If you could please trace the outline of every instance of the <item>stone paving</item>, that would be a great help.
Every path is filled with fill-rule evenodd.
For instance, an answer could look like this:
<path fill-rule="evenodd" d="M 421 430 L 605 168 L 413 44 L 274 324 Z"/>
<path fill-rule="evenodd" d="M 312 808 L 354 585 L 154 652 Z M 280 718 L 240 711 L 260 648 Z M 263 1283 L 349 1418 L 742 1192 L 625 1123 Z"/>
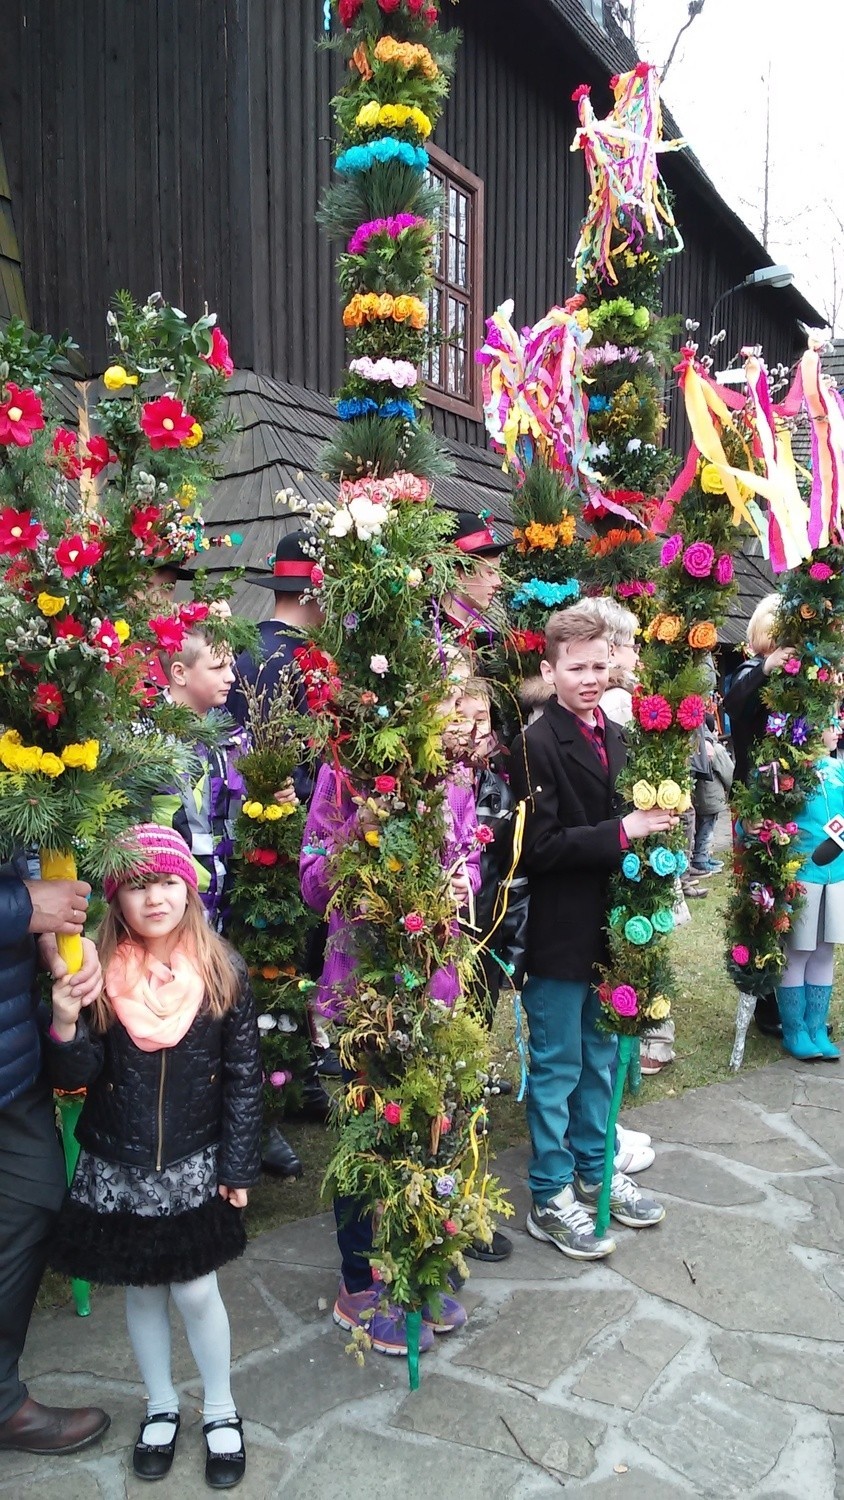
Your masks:
<path fill-rule="evenodd" d="M 670 1211 L 662 1227 L 647 1232 L 616 1230 L 618 1250 L 608 1263 L 580 1265 L 529 1239 L 524 1231 L 526 1151 L 507 1151 L 498 1163 L 516 1207 L 514 1256 L 504 1265 L 476 1269 L 465 1290 L 470 1324 L 423 1359 L 421 1390 L 408 1393 L 405 1364 L 370 1354 L 362 1370 L 344 1352 L 345 1337 L 329 1319 L 336 1282 L 336 1251 L 330 1215 L 295 1223 L 255 1239 L 243 1261 L 220 1275 L 233 1326 L 236 1399 L 245 1418 L 249 1450 L 243 1500 L 360 1500 L 372 1496 L 405 1500 L 549 1500 L 564 1488 L 584 1491 L 584 1500 L 662 1500 L 690 1495 L 723 1500 L 844 1500 L 844 1079 L 836 1069 L 785 1063 L 636 1110 L 630 1122 L 653 1133 L 659 1155 L 643 1182 L 664 1197 Z M 122 1293 L 100 1293 L 86 1322 L 67 1310 L 35 1318 L 24 1367 L 36 1395 L 50 1401 L 96 1400 L 110 1408 L 114 1421 L 102 1447 L 60 1462 L 0 1453 L 0 1494 L 22 1496 L 31 1486 L 40 1500 L 124 1500 L 146 1491 L 125 1469 L 137 1428 L 141 1398 L 123 1322 Z M 189 1500 L 204 1494 L 197 1379 L 183 1338 L 176 1337 L 175 1360 L 185 1423 L 174 1467 L 160 1493 Z"/>

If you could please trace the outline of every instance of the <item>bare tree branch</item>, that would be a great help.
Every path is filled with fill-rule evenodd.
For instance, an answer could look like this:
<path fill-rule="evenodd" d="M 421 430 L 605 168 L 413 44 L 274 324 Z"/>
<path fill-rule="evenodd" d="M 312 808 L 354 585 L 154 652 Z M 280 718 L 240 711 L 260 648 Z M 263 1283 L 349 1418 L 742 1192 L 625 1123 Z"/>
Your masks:
<path fill-rule="evenodd" d="M 681 38 L 701 13 L 707 0 L 689 0 L 687 19 L 678 32 L 671 47 L 667 61 L 661 71 L 661 77 L 663 84 L 675 56 Z"/>

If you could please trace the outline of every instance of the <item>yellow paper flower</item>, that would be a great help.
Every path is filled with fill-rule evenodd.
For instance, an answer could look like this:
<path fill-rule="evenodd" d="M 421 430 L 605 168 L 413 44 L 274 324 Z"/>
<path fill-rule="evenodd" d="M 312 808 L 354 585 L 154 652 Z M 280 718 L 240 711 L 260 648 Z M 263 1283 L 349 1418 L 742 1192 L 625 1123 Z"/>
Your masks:
<path fill-rule="evenodd" d="M 366 842 L 372 847 L 376 848 L 380 846 L 380 834 L 377 830 L 371 829 L 366 831 L 364 837 Z"/>
<path fill-rule="evenodd" d="M 128 623 L 122 619 L 117 619 L 114 623 L 114 629 L 120 643 L 123 644 L 127 641 L 131 633 L 131 629 Z"/>
<path fill-rule="evenodd" d="M 699 477 L 700 486 L 705 494 L 720 495 L 725 493 L 725 487 L 723 479 L 719 470 L 713 463 L 708 462 L 703 464 Z"/>
<path fill-rule="evenodd" d="M 258 801 L 253 800 L 251 801 L 245 801 L 242 805 L 242 811 L 244 815 L 253 820 L 259 819 L 263 813 L 263 805 Z"/>
<path fill-rule="evenodd" d="M 662 995 L 658 995 L 653 998 L 648 1006 L 644 1009 L 644 1013 L 648 1018 L 656 1020 L 664 1020 L 669 1016 L 671 1008 L 670 1002 L 666 996 Z"/>
<path fill-rule="evenodd" d="M 401 862 L 391 855 L 386 862 L 388 871 L 392 873 L 398 873 L 403 868 Z"/>
<path fill-rule="evenodd" d="M 657 803 L 657 792 L 651 783 L 645 780 L 638 780 L 632 788 L 632 799 L 635 807 L 640 810 L 651 810 Z"/>
<path fill-rule="evenodd" d="M 123 366 L 113 365 L 106 369 L 102 378 L 106 389 L 113 392 L 119 391 L 127 386 L 137 386 L 139 376 L 129 374 Z"/>
<path fill-rule="evenodd" d="M 89 772 L 95 770 L 98 762 L 100 743 L 95 739 L 91 739 L 84 742 L 75 742 L 66 746 L 62 753 L 62 759 L 66 767 L 83 769 Z"/>
<path fill-rule="evenodd" d="M 278 808 L 278 813 L 281 818 L 287 818 L 293 815 L 296 810 L 296 804 L 292 802 L 284 802 L 279 804 L 275 804 Z"/>
<path fill-rule="evenodd" d="M 66 768 L 62 759 L 54 754 L 48 752 L 42 754 L 38 768 L 42 774 L 54 779 L 63 774 Z"/>
<path fill-rule="evenodd" d="M 186 509 L 196 500 L 197 494 L 197 487 L 185 481 L 176 493 L 176 499 L 182 509 Z"/>
<path fill-rule="evenodd" d="M 263 815 L 265 820 L 270 821 L 276 821 L 288 815 L 279 804 L 272 803 L 263 808 Z"/>
<path fill-rule="evenodd" d="M 45 617 L 51 617 L 57 615 L 64 607 L 66 603 L 65 597 L 52 595 L 46 592 L 42 592 L 38 594 L 36 601 L 38 608 Z"/>
<path fill-rule="evenodd" d="M 589 328 L 589 313 L 587 309 L 581 308 L 575 315 L 575 321 L 582 330 L 585 330 Z"/>
<path fill-rule="evenodd" d="M 376 126 L 378 122 L 380 106 L 378 100 L 371 100 L 358 111 L 355 122 L 357 126 L 362 127 Z"/>
<path fill-rule="evenodd" d="M 673 779 L 668 778 L 660 782 L 657 790 L 656 803 L 659 808 L 666 810 L 676 810 L 683 796 L 682 790 Z"/>
<path fill-rule="evenodd" d="M 37 746 L 21 747 L 16 756 L 16 763 L 13 769 L 24 774 L 30 774 L 38 770 L 44 757 L 44 752 Z"/>
<path fill-rule="evenodd" d="M 683 791 L 675 809 L 678 814 L 682 814 L 689 810 L 692 804 L 691 794 L 687 791 Z"/>
<path fill-rule="evenodd" d="M 187 437 L 182 442 L 182 446 L 189 449 L 193 448 L 202 442 L 204 435 L 202 427 L 198 422 L 194 422 Z"/>

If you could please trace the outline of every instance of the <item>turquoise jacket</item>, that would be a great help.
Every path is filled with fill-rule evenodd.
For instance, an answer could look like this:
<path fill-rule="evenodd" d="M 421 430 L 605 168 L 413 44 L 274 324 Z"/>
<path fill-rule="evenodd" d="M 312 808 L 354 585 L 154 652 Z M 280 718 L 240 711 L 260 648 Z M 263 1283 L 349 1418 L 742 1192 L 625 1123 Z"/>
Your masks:
<path fill-rule="evenodd" d="M 824 867 L 812 863 L 811 856 L 816 847 L 825 840 L 824 825 L 835 815 L 844 816 L 844 762 L 824 756 L 815 766 L 818 779 L 818 790 L 808 798 L 804 807 L 795 819 L 801 832 L 794 840 L 794 853 L 805 860 L 796 879 L 807 884 L 832 884 L 844 881 L 844 853 Z"/>

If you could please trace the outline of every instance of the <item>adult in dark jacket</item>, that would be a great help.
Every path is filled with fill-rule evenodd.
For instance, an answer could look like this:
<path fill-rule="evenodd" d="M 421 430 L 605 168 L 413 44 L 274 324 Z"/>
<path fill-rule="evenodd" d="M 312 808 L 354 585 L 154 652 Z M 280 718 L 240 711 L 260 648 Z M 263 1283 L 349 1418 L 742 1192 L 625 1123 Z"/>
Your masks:
<path fill-rule="evenodd" d="M 23 859 L 0 866 L 0 1448 L 47 1454 L 73 1452 L 95 1441 L 109 1426 L 109 1418 L 100 1408 L 51 1408 L 34 1401 L 20 1379 L 18 1367 L 43 1270 L 52 1227 L 65 1192 L 65 1172 L 50 1088 L 42 1070 L 42 1042 L 34 977 L 39 961 L 57 977 L 66 972 L 57 952 L 54 933 L 82 934 L 90 887 L 83 882 L 30 880 Z M 85 962 L 75 982 L 76 991 L 86 1002 L 99 994 L 102 973 L 92 944 L 85 943 Z"/>
<path fill-rule="evenodd" d="M 772 673 L 781 669 L 793 653 L 791 647 L 775 647 L 776 619 L 779 595 L 771 594 L 762 599 L 753 612 L 747 628 L 747 643 L 753 655 L 738 668 L 723 701 L 723 709 L 729 717 L 736 779 L 747 784 L 754 765 L 756 745 L 764 738 L 769 710 L 761 695 Z M 758 998 L 755 1011 L 756 1025 L 763 1034 L 779 1037 L 782 1033 L 776 995 L 774 990 Z"/>

